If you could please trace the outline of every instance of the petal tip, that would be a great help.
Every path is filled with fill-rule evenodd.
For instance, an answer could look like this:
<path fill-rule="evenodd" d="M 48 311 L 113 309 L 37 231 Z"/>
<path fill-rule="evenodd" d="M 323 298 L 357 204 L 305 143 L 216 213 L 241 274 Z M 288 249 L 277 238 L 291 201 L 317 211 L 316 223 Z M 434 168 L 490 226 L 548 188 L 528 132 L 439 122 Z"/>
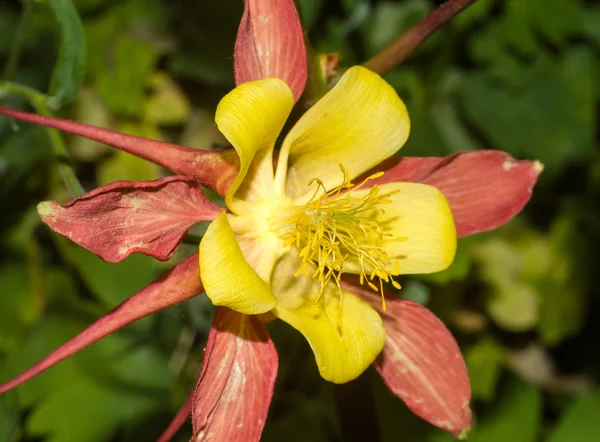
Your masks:
<path fill-rule="evenodd" d="M 43 220 L 53 214 L 57 204 L 51 201 L 42 201 L 44 202 L 40 202 L 37 206 L 37 211 L 39 215 L 42 219 Z"/>
<path fill-rule="evenodd" d="M 304 90 L 308 73 L 307 57 L 303 31 L 299 16 L 293 0 L 246 0 L 244 13 L 239 27 L 234 49 L 234 69 L 235 79 L 237 84 L 264 78 L 275 77 L 283 79 L 290 87 L 297 102 Z"/>
<path fill-rule="evenodd" d="M 227 307 L 236 312 L 248 315 L 254 315 L 267 313 L 277 306 L 278 300 L 273 293 L 269 284 L 264 281 L 247 261 L 242 252 L 232 228 L 228 221 L 226 212 L 222 211 L 208 227 L 199 247 L 199 264 L 202 271 L 200 275 L 206 294 L 214 305 Z"/>
<path fill-rule="evenodd" d="M 458 440 L 466 440 L 471 430 L 471 429 L 470 425 L 469 427 L 463 429 L 455 434 Z"/>

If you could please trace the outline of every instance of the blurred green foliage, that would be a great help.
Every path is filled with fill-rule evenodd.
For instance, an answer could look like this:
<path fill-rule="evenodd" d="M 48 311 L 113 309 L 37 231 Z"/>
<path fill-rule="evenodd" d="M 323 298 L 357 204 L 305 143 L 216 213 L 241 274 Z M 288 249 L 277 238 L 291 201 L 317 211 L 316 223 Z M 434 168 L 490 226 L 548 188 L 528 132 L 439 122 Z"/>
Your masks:
<path fill-rule="evenodd" d="M 400 295 L 428 305 L 449 325 L 463 348 L 473 385 L 475 424 L 470 440 L 477 442 L 596 442 L 600 433 L 600 348 L 598 343 L 600 304 L 597 250 L 600 246 L 600 164 L 597 127 L 600 92 L 600 4 L 581 0 L 479 0 L 426 42 L 407 62 L 385 77 L 408 103 L 413 132 L 402 152 L 407 155 L 445 155 L 464 150 L 492 148 L 545 163 L 546 168 L 523 215 L 498 231 L 461 240 L 456 262 L 444 273 L 407 281 Z M 30 110 L 31 95 L 7 88 L 3 80 L 34 88 L 56 115 L 135 134 L 204 148 L 223 143 L 210 119 L 219 98 L 233 87 L 232 48 L 242 11 L 242 0 L 162 2 L 158 0 L 0 0 L 0 100 L 3 105 Z M 53 142 L 46 130 L 0 117 L 0 380 L 8 379 L 40 359 L 156 277 L 168 265 L 135 255 L 120 264 L 108 264 L 43 228 L 33 208 L 41 199 L 69 200 L 50 148 Z M 199 297 L 127 327 L 65 361 L 11 393 L 0 396 L 0 442 L 44 440 L 53 442 L 134 441 L 155 440 L 194 385 L 213 311 L 205 298 Z M 341 52 L 344 66 L 363 62 L 438 5 L 437 1 L 297 0 L 310 42 L 318 52 Z M 280 375 L 263 440 L 333 441 L 341 439 L 332 386 L 320 380 L 306 344 L 287 328 L 274 323 L 271 330 L 280 353 Z M 162 170 L 141 160 L 90 141 L 63 135 L 85 189 L 120 179 L 147 180 L 161 176 Z M 383 441 L 449 441 L 453 438 L 414 417 L 369 371 Z M 173 261 L 193 252 L 195 246 L 184 246 Z M 355 407 L 367 407 L 369 402 L 357 396 Z M 185 430 L 178 440 L 188 440 Z"/>

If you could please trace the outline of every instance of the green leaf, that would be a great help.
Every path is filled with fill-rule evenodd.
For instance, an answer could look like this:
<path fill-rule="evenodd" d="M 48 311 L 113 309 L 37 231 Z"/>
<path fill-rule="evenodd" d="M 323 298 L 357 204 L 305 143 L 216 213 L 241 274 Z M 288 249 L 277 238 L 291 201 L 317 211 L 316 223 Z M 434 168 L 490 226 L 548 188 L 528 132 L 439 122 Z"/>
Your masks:
<path fill-rule="evenodd" d="M 49 104 L 52 107 L 57 108 L 69 103 L 74 99 L 85 78 L 85 68 L 86 48 L 82 24 L 78 14 L 71 0 L 49 0 L 49 4 L 60 27 L 60 46 L 59 57 L 54 69 L 49 90 L 51 97 Z"/>
<path fill-rule="evenodd" d="M 485 303 L 488 313 L 495 322 L 503 328 L 515 332 L 528 330 L 535 326 L 539 317 L 539 301 L 537 293 L 529 281 L 524 279 L 524 260 L 523 253 L 516 247 L 508 241 L 497 236 L 487 241 L 476 245 L 472 248 L 472 252 L 480 264 L 481 278 L 489 284 L 491 292 Z"/>
<path fill-rule="evenodd" d="M 41 300 L 39 295 L 29 281 L 29 276 L 25 265 L 19 265 L 16 263 L 8 263 L 0 268 L 0 309 L 0 349 L 12 350 L 16 349 L 20 340 L 20 335 L 26 330 L 28 325 L 32 324 L 39 317 Z"/>
<path fill-rule="evenodd" d="M 462 280 L 466 279 L 470 272 L 471 268 L 471 258 L 464 248 L 459 245 L 454 259 L 450 267 L 443 271 L 430 274 L 420 275 L 420 278 L 430 283 L 440 286 L 444 286 L 452 282 L 462 281 Z"/>
<path fill-rule="evenodd" d="M 31 173 L 36 166 L 51 156 L 51 152 L 47 145 L 47 139 L 44 129 L 38 127 L 27 125 L 14 125 L 19 130 L 15 131 L 9 127 L 4 130 L 0 127 L 0 139 L 2 139 L 2 144 L 0 144 L 0 198 L 9 197 L 18 184 L 28 181 L 32 181 L 36 180 L 36 175 Z M 3 122 L 4 121 L 0 120 L 0 126 Z M 5 216 L 9 216 L 8 212 Z"/>
<path fill-rule="evenodd" d="M 76 268 L 91 291 L 110 308 L 116 306 L 151 282 L 156 276 L 157 267 L 154 258 L 139 254 L 134 254 L 121 263 L 106 263 L 89 251 L 55 234 L 56 240 L 60 250 L 71 264 Z"/>
<path fill-rule="evenodd" d="M 465 353 L 465 358 L 471 383 L 472 395 L 473 399 L 480 399 L 488 401 L 494 398 L 499 377 L 505 357 L 505 353 L 503 349 L 497 342 L 490 338 L 484 337 L 468 349 Z"/>
<path fill-rule="evenodd" d="M 596 7 L 594 8 L 590 8 L 586 10 L 582 13 L 583 27 L 585 33 L 588 38 L 594 43 L 595 43 L 596 47 L 600 48 L 600 28 L 598 24 L 600 20 L 600 7 Z"/>
<path fill-rule="evenodd" d="M 152 44 L 130 36 L 123 35 L 116 41 L 115 45 L 111 50 L 111 60 L 110 65 L 104 66 L 104 70 L 96 73 L 96 90 L 112 112 L 138 117 L 142 116 L 146 99 L 146 89 L 150 83 L 151 76 L 156 64 L 159 54 Z"/>
<path fill-rule="evenodd" d="M 520 59 L 519 55 L 524 55 L 532 57 L 543 51 L 548 42 L 559 47 L 566 45 L 568 39 L 581 34 L 583 15 L 575 0 L 530 0 L 526 2 L 519 0 L 507 0 L 504 4 L 504 13 L 477 33 L 477 38 L 470 39 L 470 50 L 474 58 L 489 65 L 492 71 L 498 74 L 502 73 L 507 74 L 517 81 L 522 72 L 519 68 L 525 60 Z M 457 16 L 458 21 L 464 20 L 469 21 L 471 14 L 477 18 L 487 14 L 492 2 L 479 2 L 465 10 L 466 14 Z"/>
<path fill-rule="evenodd" d="M 74 440 L 84 442 L 103 442 L 110 439 L 110 435 L 121 425 L 162 407 L 166 398 L 166 389 L 169 385 L 170 376 L 167 369 L 167 360 L 148 347 L 130 346 L 128 351 L 123 353 L 119 361 L 106 361 L 109 365 L 102 370 L 98 370 L 91 376 L 86 373 L 82 373 L 44 399 L 42 403 L 36 407 L 28 422 L 27 430 L 36 435 L 50 434 L 49 442 L 68 442 Z"/>
<path fill-rule="evenodd" d="M 489 16 L 492 9 L 496 2 L 496 0 L 478 0 L 455 17 L 453 19 L 453 23 L 458 27 L 462 29 L 470 27 L 484 20 Z"/>
<path fill-rule="evenodd" d="M 469 442 L 537 442 L 539 426 L 541 419 L 541 409 L 542 401 L 541 392 L 535 387 L 525 383 L 517 378 L 510 378 L 508 385 L 504 386 L 498 400 L 490 410 L 483 415 L 469 436 Z"/>
<path fill-rule="evenodd" d="M 600 391 L 595 392 L 583 395 L 572 402 L 562 414 L 557 425 L 551 432 L 546 442 L 597 442 L 600 432 L 600 421 L 597 416 L 600 416 Z"/>
<path fill-rule="evenodd" d="M 187 54 L 183 53 L 174 56 L 169 65 L 169 70 L 174 74 L 194 79 L 205 83 L 210 86 L 222 86 L 233 87 L 234 83 L 233 72 L 231 65 L 231 60 L 225 59 L 212 60 L 210 59 L 206 60 L 199 57 L 195 54 Z"/>
<path fill-rule="evenodd" d="M 161 408 L 167 402 L 167 389 L 171 382 L 171 376 L 167 367 L 167 359 L 151 346 L 152 340 L 142 342 L 133 335 L 121 332 L 110 336 L 64 361 L 20 387 L 18 391 L 22 404 L 33 409 L 27 420 L 27 433 L 32 436 L 44 436 L 46 442 L 103 442 L 110 439 L 119 426 Z M 45 317 L 38 325 L 27 342 L 2 368 L 2 380 L 12 376 L 36 362 L 87 325 L 76 312 L 62 312 Z"/>
<path fill-rule="evenodd" d="M 4 6 L 0 6 L 0 55 L 4 55 L 9 49 L 16 30 L 16 26 L 18 22 L 16 14 L 10 9 Z"/>
<path fill-rule="evenodd" d="M 363 35 L 368 48 L 368 54 L 373 55 L 381 50 L 431 11 L 432 7 L 430 2 L 423 0 L 409 0 L 400 3 L 382 2 L 377 4 L 366 25 Z M 428 41 L 423 47 L 428 47 L 431 45 L 431 41 Z"/>
<path fill-rule="evenodd" d="M 581 27 L 581 13 L 577 0 L 531 0 L 524 2 L 521 0 L 508 0 L 506 14 L 512 26 L 520 22 L 528 25 L 532 34 L 537 32 L 554 44 L 561 45 L 569 37 L 577 34 Z M 507 39 L 512 38 L 507 34 Z"/>
<path fill-rule="evenodd" d="M 5 394 L 0 397 L 0 442 L 17 442 L 19 419 L 19 412 L 17 404 L 13 394 Z"/>
<path fill-rule="evenodd" d="M 148 181 L 160 178 L 162 169 L 158 166 L 146 160 L 123 151 L 116 151 L 106 160 L 101 163 L 98 168 L 98 175 L 97 180 L 99 186 L 120 180 Z M 122 124 L 118 129 L 121 133 L 158 140 L 162 137 L 156 128 L 148 124 L 142 125 L 131 124 Z"/>
<path fill-rule="evenodd" d="M 430 290 L 427 285 L 420 281 L 415 279 L 411 279 L 406 284 L 405 283 L 399 293 L 402 299 L 410 300 L 411 301 L 416 302 L 422 305 L 427 305 L 429 301 L 430 297 Z"/>
<path fill-rule="evenodd" d="M 538 332 L 544 343 L 549 346 L 555 346 L 565 339 L 578 333 L 583 325 L 585 316 L 586 296 L 588 288 L 590 272 L 589 263 L 590 261 L 588 239 L 579 231 L 577 218 L 568 211 L 556 217 L 550 228 L 550 240 L 549 249 L 546 253 L 551 259 L 548 268 L 548 272 L 537 280 L 537 285 L 542 295 L 542 300 L 540 321 L 538 325 Z"/>
<path fill-rule="evenodd" d="M 191 106 L 189 101 L 182 90 L 174 80 L 164 72 L 155 72 L 150 81 L 151 93 L 146 104 L 144 119 L 146 122 L 158 125 L 177 125 L 185 123 L 188 119 Z"/>
<path fill-rule="evenodd" d="M 488 139 L 493 148 L 505 150 L 517 157 L 534 158 L 540 160 L 546 167 L 543 177 L 547 177 L 571 160 L 580 159 L 591 153 L 594 146 L 594 126 L 596 117 L 594 57 L 585 48 L 575 48 L 566 52 L 561 59 L 555 60 L 545 57 L 539 57 L 534 65 L 528 69 L 528 76 L 522 80 L 522 84 L 514 87 L 500 82 L 481 72 L 473 74 L 463 84 L 462 98 L 467 117 Z"/>
<path fill-rule="evenodd" d="M 323 6 L 324 0 L 298 0 L 298 7 L 301 17 L 302 22 L 304 29 L 308 31 L 315 23 L 319 16 L 321 9 Z"/>
<path fill-rule="evenodd" d="M 109 129 L 113 129 L 114 121 L 105 105 L 95 91 L 89 87 L 85 87 L 80 90 L 77 98 L 72 107 L 72 119 L 78 122 L 90 125 Z M 105 155 L 109 151 L 113 151 L 106 145 L 83 137 L 73 136 L 68 141 L 69 151 L 74 159 L 81 161 L 91 162 Z"/>

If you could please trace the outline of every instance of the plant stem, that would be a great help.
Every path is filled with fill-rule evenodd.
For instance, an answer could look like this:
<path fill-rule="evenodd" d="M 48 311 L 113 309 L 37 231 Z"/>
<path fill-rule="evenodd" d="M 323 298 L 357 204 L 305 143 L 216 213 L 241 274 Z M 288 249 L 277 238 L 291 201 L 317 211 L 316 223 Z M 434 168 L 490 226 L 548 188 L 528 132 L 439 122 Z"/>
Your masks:
<path fill-rule="evenodd" d="M 83 187 L 77 178 L 70 161 L 69 155 L 60 132 L 54 129 L 46 129 L 52 147 L 57 160 L 60 173 L 67 188 L 73 197 L 78 197 L 85 193 Z M 4 95 L 10 94 L 23 96 L 29 100 L 31 104 L 39 114 L 50 117 L 53 116 L 46 103 L 47 96 L 32 88 L 22 85 L 10 82 L 0 81 L 0 98 Z"/>
<path fill-rule="evenodd" d="M 21 53 L 22 47 L 24 42 L 26 31 L 33 10 L 34 0 L 23 0 L 23 8 L 17 29 L 13 39 L 6 64 L 3 73 L 3 79 L 10 80 L 16 68 L 17 68 Z"/>
<path fill-rule="evenodd" d="M 406 59 L 433 33 L 450 19 L 467 7 L 474 3 L 477 0 L 448 0 L 417 23 L 407 31 L 392 42 L 372 58 L 363 63 L 363 66 L 373 71 L 383 75 L 391 71 L 398 65 Z"/>
<path fill-rule="evenodd" d="M 333 385 L 335 400 L 341 425 L 342 437 L 343 442 L 377 442 L 381 440 L 377 418 L 374 407 L 372 391 L 370 382 L 371 380 L 369 374 L 363 374 L 356 379 L 345 384 Z"/>

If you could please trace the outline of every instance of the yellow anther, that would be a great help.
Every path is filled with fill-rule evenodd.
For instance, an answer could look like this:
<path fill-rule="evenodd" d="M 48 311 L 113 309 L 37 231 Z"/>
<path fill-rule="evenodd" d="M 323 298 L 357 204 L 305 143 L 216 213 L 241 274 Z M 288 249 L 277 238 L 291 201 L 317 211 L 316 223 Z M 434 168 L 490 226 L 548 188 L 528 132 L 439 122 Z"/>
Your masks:
<path fill-rule="evenodd" d="M 406 241 L 406 237 L 397 237 L 385 231 L 385 212 L 381 206 L 392 203 L 391 196 L 399 190 L 382 193 L 380 187 L 375 184 L 365 193 L 359 197 L 354 193 L 370 180 L 382 177 L 383 172 L 372 174 L 356 186 L 350 180 L 350 172 L 340 163 L 343 180 L 340 185 L 330 190 L 326 189 L 323 181 L 317 178 L 310 180 L 309 186 L 314 184 L 316 188 L 310 200 L 302 206 L 290 207 L 286 210 L 278 213 L 270 220 L 274 231 L 283 241 L 284 247 L 295 245 L 299 250 L 299 254 L 302 264 L 293 276 L 309 275 L 320 282 L 320 290 L 314 301 L 319 302 L 327 284 L 331 281 L 338 285 L 340 296 L 342 292 L 339 282 L 342 276 L 344 263 L 348 260 L 359 264 L 359 279 L 361 284 L 367 283 L 370 288 L 381 293 L 383 308 L 385 309 L 383 282 L 391 282 L 395 288 L 401 287 L 393 278 L 400 272 L 400 261 L 385 250 L 388 242 Z M 379 280 L 379 288 L 371 282 L 376 276 Z"/>

